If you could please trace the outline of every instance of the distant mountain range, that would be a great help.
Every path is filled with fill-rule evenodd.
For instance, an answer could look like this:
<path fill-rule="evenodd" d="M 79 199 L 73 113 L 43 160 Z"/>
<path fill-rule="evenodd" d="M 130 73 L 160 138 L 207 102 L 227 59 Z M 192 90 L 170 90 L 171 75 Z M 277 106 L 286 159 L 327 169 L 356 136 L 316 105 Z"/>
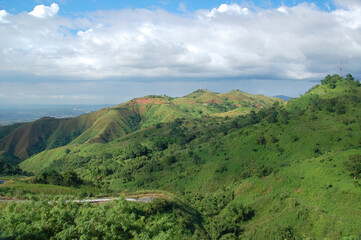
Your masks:
<path fill-rule="evenodd" d="M 9 125 L 15 123 L 20 123 L 34 121 L 42 117 L 46 116 L 60 118 L 66 118 L 78 116 L 82 114 L 88 113 L 107 107 L 112 106 L 108 104 L 96 105 L 43 105 L 35 104 L 33 105 L 0 105 L 0 126 Z"/>
<path fill-rule="evenodd" d="M 292 98 L 291 97 L 283 95 L 278 95 L 273 97 L 284 99 L 282 100 L 288 101 Z"/>

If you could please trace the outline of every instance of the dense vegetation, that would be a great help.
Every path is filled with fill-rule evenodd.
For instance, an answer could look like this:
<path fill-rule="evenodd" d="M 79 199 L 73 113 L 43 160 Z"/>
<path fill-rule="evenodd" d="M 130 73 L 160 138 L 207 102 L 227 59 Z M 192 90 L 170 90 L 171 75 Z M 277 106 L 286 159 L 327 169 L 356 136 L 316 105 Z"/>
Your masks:
<path fill-rule="evenodd" d="M 155 200 L 148 204 L 140 204 L 128 202 L 123 199 L 100 205 L 80 204 L 72 202 L 68 202 L 62 199 L 53 199 L 49 201 L 35 201 L 18 204 L 11 203 L 3 210 L 6 212 L 0 220 L 0 224 L 1 228 L 0 237 L 19 239 L 154 239 L 183 239 L 193 235 L 202 238 L 206 237 L 205 233 L 197 223 L 199 219 L 192 212 L 188 212 L 174 202 L 170 202 L 165 200 Z"/>
<path fill-rule="evenodd" d="M 20 159 L 7 152 L 2 152 L 4 153 L 0 153 L 0 176 L 5 175 L 15 175 L 26 174 L 17 166 L 21 161 Z"/>
<path fill-rule="evenodd" d="M 230 114 L 205 114 L 192 118 L 180 117 L 172 121 L 155 121 L 156 115 L 152 115 L 152 124 L 105 142 L 79 142 L 44 151 L 20 163 L 22 169 L 36 174 L 35 179 L 45 179 L 42 183 L 59 184 L 49 176 L 58 176 L 60 185 L 64 185 L 65 174 L 71 172 L 77 176 L 80 185 L 85 183 L 93 186 L 108 194 L 113 194 L 146 190 L 166 191 L 178 196 L 168 201 L 173 207 L 165 211 L 159 211 L 151 216 L 141 213 L 145 238 L 163 238 L 158 234 L 169 231 L 180 239 L 318 239 L 322 238 L 337 239 L 356 239 L 361 237 L 361 206 L 361 186 L 359 182 L 361 171 L 361 84 L 350 75 L 343 79 L 336 75 L 328 76 L 304 95 L 285 104 L 276 102 L 263 109 L 249 109 L 248 114 L 236 112 L 232 104 L 224 104 L 220 107 L 211 102 L 202 108 L 215 108 Z M 160 215 L 168 217 L 178 216 L 171 227 L 151 233 L 147 229 L 147 224 L 156 224 Z M 15 206 L 6 206 L 0 221 L 7 221 L 17 216 Z M 114 207 L 115 203 L 109 207 L 84 205 L 78 206 L 83 211 L 100 211 Z M 188 95 L 187 99 L 201 99 L 208 96 L 209 92 L 201 90 Z M 152 101 L 161 97 L 166 101 L 174 100 L 164 96 L 148 96 Z M 81 220 L 74 230 L 77 234 L 82 231 Z M 151 205 L 135 205 L 140 212 Z M 65 203 L 64 214 L 74 214 Z M 10 226 L 6 236 L 16 237 Z M 50 234 L 60 234 L 64 229 L 58 229 Z M 54 209 L 45 204 L 44 209 Z M 132 235 L 135 239 L 141 235 Z"/>
<path fill-rule="evenodd" d="M 3 175 L 15 175 L 20 174 L 22 173 L 21 169 L 17 166 L 14 166 L 9 164 L 5 162 L 1 159 L 0 160 L 0 176 Z"/>

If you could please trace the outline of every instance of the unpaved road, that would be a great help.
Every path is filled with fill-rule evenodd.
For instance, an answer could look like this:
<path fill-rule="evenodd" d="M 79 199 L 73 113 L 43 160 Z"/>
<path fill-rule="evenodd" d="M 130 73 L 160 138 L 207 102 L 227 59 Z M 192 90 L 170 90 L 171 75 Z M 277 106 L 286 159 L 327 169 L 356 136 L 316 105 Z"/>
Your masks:
<path fill-rule="evenodd" d="M 94 203 L 108 202 L 112 200 L 119 200 L 119 198 L 100 198 L 98 199 L 93 199 L 75 200 L 70 200 L 67 202 L 76 202 L 83 203 L 87 202 Z M 154 197 L 145 197 L 141 198 L 125 198 L 126 201 L 137 202 L 142 202 L 146 203 L 150 202 L 155 199 L 157 199 Z"/>
<path fill-rule="evenodd" d="M 101 198 L 97 199 L 92 199 L 74 200 L 69 200 L 66 202 L 70 202 L 85 203 L 87 202 L 92 203 L 103 203 L 108 202 L 114 200 L 119 200 L 119 198 Z M 143 197 L 141 198 L 125 198 L 126 201 L 148 203 L 157 198 L 155 197 Z M 26 201 L 26 200 L 8 199 L 0 199 L 0 202 L 12 202 L 10 201 L 17 202 L 21 202 L 19 203 Z M 52 203 L 50 202 L 49 202 L 50 204 Z"/>

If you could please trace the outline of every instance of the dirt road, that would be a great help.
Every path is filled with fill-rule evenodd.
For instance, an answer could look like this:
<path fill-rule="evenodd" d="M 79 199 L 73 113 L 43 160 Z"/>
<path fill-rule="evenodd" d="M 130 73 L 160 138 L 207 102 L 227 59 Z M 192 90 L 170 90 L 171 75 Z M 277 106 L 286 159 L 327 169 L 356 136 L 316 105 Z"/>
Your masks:
<path fill-rule="evenodd" d="M 113 200 L 119 200 L 119 198 L 100 198 L 96 199 L 92 199 L 74 200 L 69 200 L 66 202 L 70 202 L 85 203 L 87 202 L 92 203 L 104 203 L 109 202 Z M 141 198 L 125 198 L 126 201 L 148 203 L 157 198 L 155 197 L 143 197 Z M 9 199 L 0 199 L 0 202 L 12 202 L 10 201 L 17 202 L 23 202 L 27 200 Z M 48 203 L 51 204 L 51 202 Z"/>

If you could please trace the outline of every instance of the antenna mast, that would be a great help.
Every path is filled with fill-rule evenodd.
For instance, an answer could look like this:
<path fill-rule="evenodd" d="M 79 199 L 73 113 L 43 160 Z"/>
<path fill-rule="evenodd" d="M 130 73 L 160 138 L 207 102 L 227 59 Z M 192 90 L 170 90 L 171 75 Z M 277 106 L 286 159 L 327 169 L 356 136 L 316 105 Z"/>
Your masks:
<path fill-rule="evenodd" d="M 342 73 L 342 61 L 341 59 L 340 72 L 340 77 L 343 78 Z"/>

